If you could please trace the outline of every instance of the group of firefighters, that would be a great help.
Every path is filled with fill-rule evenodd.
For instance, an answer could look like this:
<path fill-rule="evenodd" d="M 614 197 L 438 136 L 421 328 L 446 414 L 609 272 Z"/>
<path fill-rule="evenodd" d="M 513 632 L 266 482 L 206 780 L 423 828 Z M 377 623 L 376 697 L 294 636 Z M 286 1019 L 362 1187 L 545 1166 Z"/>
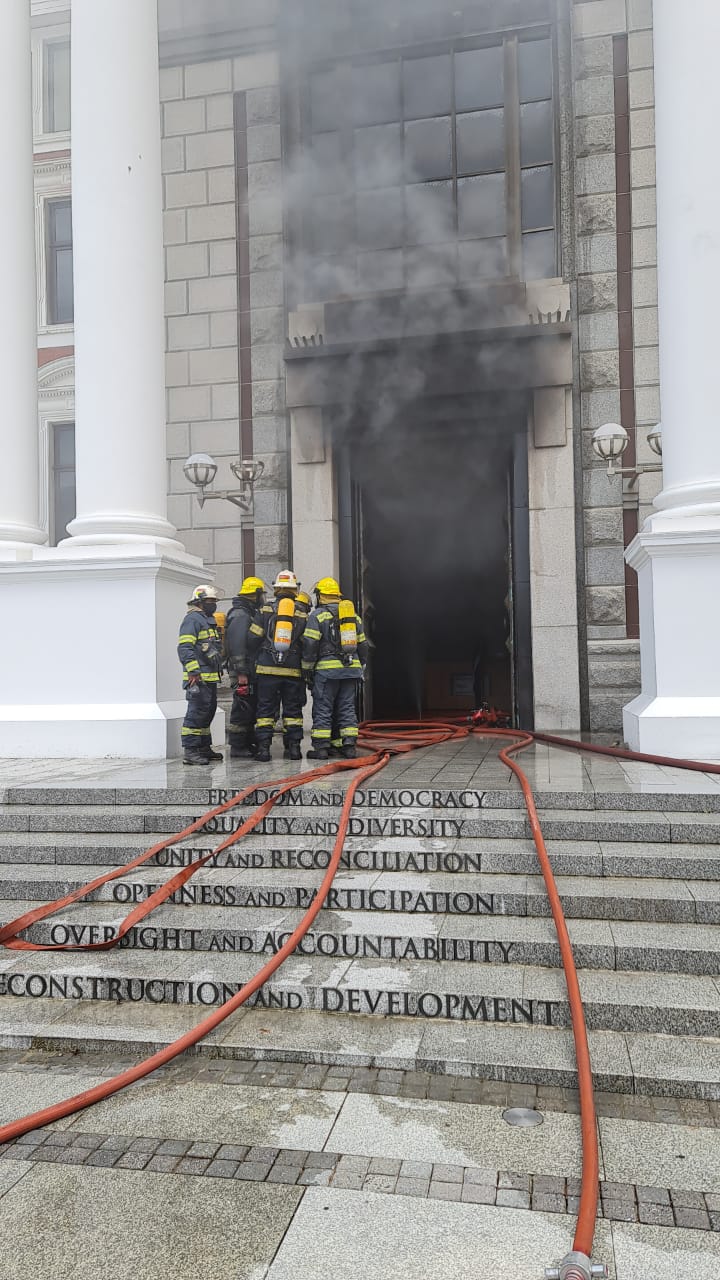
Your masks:
<path fill-rule="evenodd" d="M 291 570 L 281 570 L 273 585 L 274 599 L 266 602 L 266 585 L 255 575 L 245 578 L 221 628 L 217 620 L 218 596 L 213 586 L 197 586 L 180 629 L 178 650 L 188 708 L 182 729 L 183 761 L 189 765 L 205 765 L 224 757 L 212 747 L 211 726 L 217 707 L 218 686 L 224 669 L 229 673 L 233 695 L 228 737 L 231 758 L 269 762 L 275 724 L 281 712 L 285 759 L 300 760 L 304 709 L 309 688 L 312 692 L 312 745 L 307 758 L 326 761 L 330 756 L 355 757 L 358 732 L 357 699 L 369 648 L 353 603 L 343 598 L 337 580 L 327 576 L 314 585 L 315 609 Z"/>

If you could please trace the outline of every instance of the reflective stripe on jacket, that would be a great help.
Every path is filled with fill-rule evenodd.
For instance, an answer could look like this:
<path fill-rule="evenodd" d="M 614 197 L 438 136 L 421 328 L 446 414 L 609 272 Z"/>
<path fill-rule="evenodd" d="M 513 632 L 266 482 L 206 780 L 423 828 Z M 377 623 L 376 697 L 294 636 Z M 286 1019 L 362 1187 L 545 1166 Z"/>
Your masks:
<path fill-rule="evenodd" d="M 205 683 L 219 683 L 222 666 L 222 643 L 219 630 L 213 618 L 205 615 L 201 608 L 192 606 L 181 624 L 177 652 L 183 668 L 183 684 L 187 686 L 188 678 L 192 675 L 199 675 Z"/>
<path fill-rule="evenodd" d="M 349 663 L 343 660 L 343 651 L 339 640 L 338 603 L 332 602 L 322 605 L 311 613 L 307 621 L 303 641 L 303 669 L 306 673 L 317 672 L 334 679 L 361 678 L 368 655 L 368 647 L 360 616 L 355 617 L 358 639 L 357 650 Z"/>

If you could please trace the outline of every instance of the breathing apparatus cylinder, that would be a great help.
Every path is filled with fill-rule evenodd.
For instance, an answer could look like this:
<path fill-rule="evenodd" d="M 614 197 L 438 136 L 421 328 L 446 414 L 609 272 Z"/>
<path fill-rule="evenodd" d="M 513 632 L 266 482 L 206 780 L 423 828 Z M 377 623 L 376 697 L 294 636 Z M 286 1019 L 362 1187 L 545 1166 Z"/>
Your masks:
<path fill-rule="evenodd" d="M 358 640 L 355 605 L 351 600 L 340 600 L 338 609 L 340 645 L 342 661 L 346 665 L 350 665 L 357 653 Z"/>
<path fill-rule="evenodd" d="M 274 627 L 272 641 L 276 660 L 279 664 L 284 660 L 291 646 L 293 637 L 293 622 L 295 614 L 295 602 L 293 598 L 286 597 L 279 600 Z"/>

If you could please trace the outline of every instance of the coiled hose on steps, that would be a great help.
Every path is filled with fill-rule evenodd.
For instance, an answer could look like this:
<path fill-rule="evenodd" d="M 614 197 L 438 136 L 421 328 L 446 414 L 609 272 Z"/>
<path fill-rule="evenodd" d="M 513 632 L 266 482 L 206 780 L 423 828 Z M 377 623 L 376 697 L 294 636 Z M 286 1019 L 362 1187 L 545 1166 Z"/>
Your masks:
<path fill-rule="evenodd" d="M 182 831 L 155 844 L 141 856 L 57 900 L 22 915 L 0 929 L 0 945 L 15 951 L 78 951 L 110 949 L 209 862 L 258 826 L 282 795 L 335 773 L 353 773 L 342 807 L 331 859 L 311 906 L 289 939 L 249 982 L 190 1031 L 140 1063 L 93 1088 L 0 1127 L 0 1144 L 8 1143 L 33 1130 L 73 1114 L 116 1093 L 153 1072 L 199 1042 L 247 1001 L 294 951 L 322 909 L 339 865 L 356 792 L 361 783 L 384 768 L 392 756 L 475 735 L 511 741 L 499 751 L 499 759 L 513 772 L 520 784 L 557 934 L 567 986 L 578 1071 L 582 1140 L 582 1183 L 573 1251 L 556 1272 L 559 1280 L 580 1280 L 603 1273 L 603 1267 L 590 1268 L 597 1210 L 599 1166 L 596 1116 L 587 1029 L 576 968 L 563 910 L 543 837 L 529 779 L 513 757 L 535 742 L 631 760 L 720 774 L 720 766 L 634 753 L 540 733 L 488 728 L 470 718 L 441 720 L 366 722 L 361 728 L 360 747 L 365 754 L 353 761 L 338 761 L 291 777 L 268 782 L 255 781 L 233 798 L 211 810 Z M 260 787 L 274 791 L 231 835 L 206 855 L 176 873 L 126 916 L 111 939 L 91 944 L 37 944 L 20 937 L 31 925 L 82 899 L 105 884 L 146 863 L 158 853 L 198 832 L 207 822 L 241 804 Z"/>

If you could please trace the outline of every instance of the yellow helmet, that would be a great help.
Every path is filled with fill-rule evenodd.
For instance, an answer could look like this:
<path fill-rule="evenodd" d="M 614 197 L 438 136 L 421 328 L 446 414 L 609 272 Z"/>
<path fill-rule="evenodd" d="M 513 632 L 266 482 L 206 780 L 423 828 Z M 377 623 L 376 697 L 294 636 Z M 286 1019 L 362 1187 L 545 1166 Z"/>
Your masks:
<path fill-rule="evenodd" d="M 265 583 L 257 577 L 253 576 L 249 576 L 244 579 L 239 591 L 239 595 L 253 596 L 259 591 L 265 591 Z"/>
<path fill-rule="evenodd" d="M 329 577 L 321 578 L 315 585 L 314 590 L 320 597 L 339 599 L 341 595 L 340 587 L 337 581 L 333 578 Z"/>
<path fill-rule="evenodd" d="M 310 596 L 305 591 L 299 591 L 295 599 L 296 611 L 302 614 L 307 615 L 310 611 L 312 604 Z"/>
<path fill-rule="evenodd" d="M 292 591 L 296 593 L 299 585 L 296 576 L 292 570 L 283 570 L 279 572 L 273 585 L 274 591 Z"/>

